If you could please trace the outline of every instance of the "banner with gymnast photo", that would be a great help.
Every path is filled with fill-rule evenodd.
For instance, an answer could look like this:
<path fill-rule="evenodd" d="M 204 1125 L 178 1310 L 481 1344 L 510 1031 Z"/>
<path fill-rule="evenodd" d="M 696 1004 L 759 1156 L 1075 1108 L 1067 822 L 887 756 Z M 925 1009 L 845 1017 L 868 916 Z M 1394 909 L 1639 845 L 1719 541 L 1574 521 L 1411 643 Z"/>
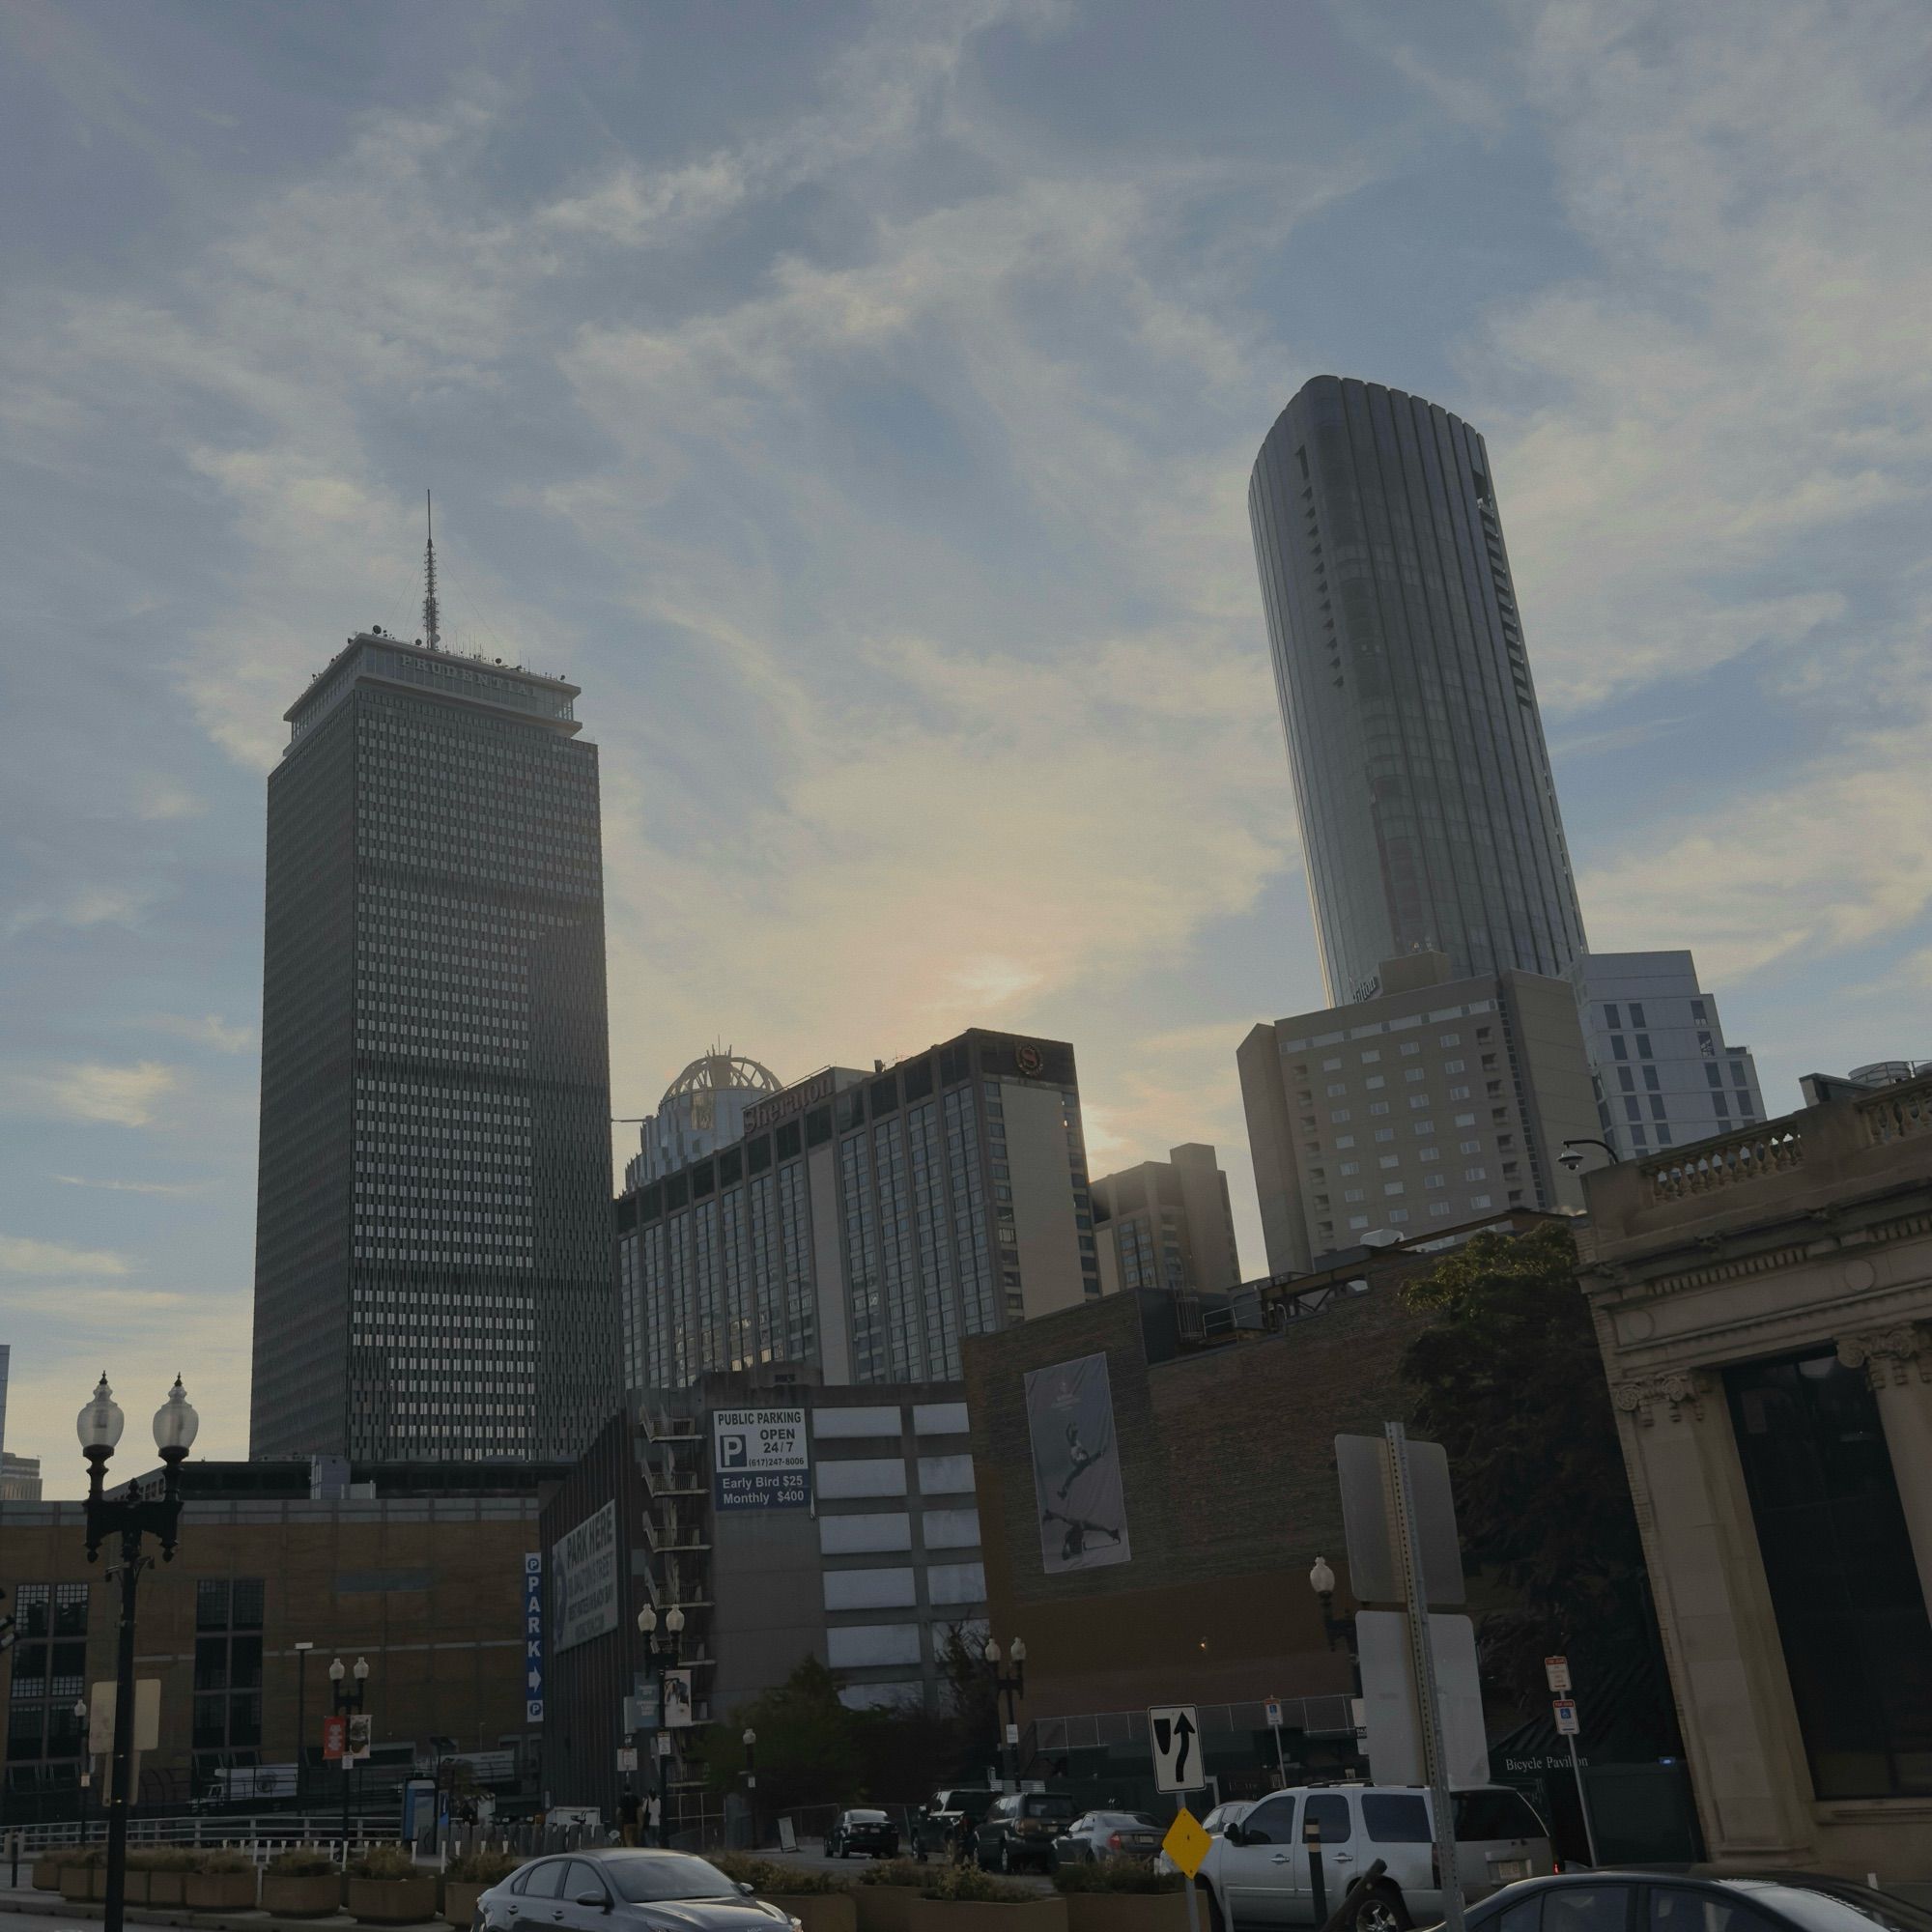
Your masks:
<path fill-rule="evenodd" d="M 1097 1353 L 1026 1374 L 1025 1386 L 1043 1569 L 1049 1575 L 1112 1566 L 1130 1561 L 1122 1481 L 1105 1353 Z"/>

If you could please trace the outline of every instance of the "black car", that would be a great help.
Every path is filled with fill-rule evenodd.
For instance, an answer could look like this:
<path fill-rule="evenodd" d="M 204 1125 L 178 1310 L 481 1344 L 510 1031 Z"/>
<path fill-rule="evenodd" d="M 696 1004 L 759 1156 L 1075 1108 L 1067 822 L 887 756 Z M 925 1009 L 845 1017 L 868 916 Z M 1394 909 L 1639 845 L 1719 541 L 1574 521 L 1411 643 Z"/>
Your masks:
<path fill-rule="evenodd" d="M 899 1831 L 885 1811 L 876 1809 L 848 1809 L 840 1812 L 828 1832 L 825 1843 L 825 1856 L 844 1859 L 860 1853 L 882 1858 L 896 1857 L 899 1847 Z"/>
<path fill-rule="evenodd" d="M 1046 1872 L 1053 1869 L 1057 1861 L 1053 1841 L 1072 1822 L 1076 1810 L 1069 1796 L 1037 1791 L 1000 1796 L 988 1809 L 978 1831 L 978 1861 L 982 1869 L 1011 1873 L 1031 1866 Z"/>
<path fill-rule="evenodd" d="M 754 1897 L 751 1887 L 735 1884 L 704 1860 L 680 1852 L 604 1848 L 537 1859 L 479 1896 L 471 1932 L 771 1932 L 774 1926 L 798 1928 L 802 1921 Z"/>
<path fill-rule="evenodd" d="M 910 1828 L 912 1847 L 918 1855 L 950 1850 L 956 1840 L 961 1824 L 969 1820 L 976 1828 L 999 1794 L 989 1787 L 952 1787 L 938 1791 L 913 1815 Z"/>
<path fill-rule="evenodd" d="M 1865 1887 L 1842 1880 L 1816 1880 L 1799 1873 L 1714 1878 L 1611 1868 L 1533 1879 L 1505 1886 L 1465 1913 L 1466 1932 L 1928 1932 L 1932 1915 Z"/>

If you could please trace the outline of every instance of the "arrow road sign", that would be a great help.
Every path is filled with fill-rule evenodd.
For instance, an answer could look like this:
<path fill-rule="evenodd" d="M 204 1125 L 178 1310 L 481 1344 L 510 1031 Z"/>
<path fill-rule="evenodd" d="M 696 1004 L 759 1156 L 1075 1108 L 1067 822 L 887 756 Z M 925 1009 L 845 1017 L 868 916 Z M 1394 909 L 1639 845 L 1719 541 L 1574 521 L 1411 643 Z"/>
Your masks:
<path fill-rule="evenodd" d="M 1194 1707 L 1151 1707 L 1149 1720 L 1156 1785 L 1160 1792 L 1173 1793 L 1201 1787 L 1207 1784 L 1200 1766 L 1198 1715 Z"/>

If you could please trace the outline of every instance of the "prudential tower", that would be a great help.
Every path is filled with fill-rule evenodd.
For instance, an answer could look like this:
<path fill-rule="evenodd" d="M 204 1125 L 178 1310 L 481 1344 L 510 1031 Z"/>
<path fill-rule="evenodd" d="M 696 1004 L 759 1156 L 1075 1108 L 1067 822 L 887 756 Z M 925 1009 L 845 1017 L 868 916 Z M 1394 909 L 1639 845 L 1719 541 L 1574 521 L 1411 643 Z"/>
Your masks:
<path fill-rule="evenodd" d="M 1253 532 L 1329 1001 L 1335 1006 L 1374 995 L 1379 962 L 1426 948 L 1447 953 L 1456 979 L 1513 969 L 1559 976 L 1585 943 L 1484 440 L 1468 424 L 1432 403 L 1380 385 L 1324 376 L 1307 382 L 1271 428 L 1256 462 L 1248 494 Z"/>

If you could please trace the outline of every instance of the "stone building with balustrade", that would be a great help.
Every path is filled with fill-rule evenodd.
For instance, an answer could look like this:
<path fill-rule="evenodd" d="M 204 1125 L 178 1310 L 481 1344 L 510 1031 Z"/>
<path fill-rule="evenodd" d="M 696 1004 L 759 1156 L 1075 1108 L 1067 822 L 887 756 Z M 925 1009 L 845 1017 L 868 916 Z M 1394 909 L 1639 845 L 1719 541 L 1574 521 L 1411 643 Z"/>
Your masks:
<path fill-rule="evenodd" d="M 1889 1882 L 1932 1880 L 1932 1078 L 1812 1108 L 1657 1159 L 1620 1163 L 1588 1176 L 1581 1273 L 1610 1381 L 1709 1857 L 1730 1867 L 1812 1867 Z"/>

